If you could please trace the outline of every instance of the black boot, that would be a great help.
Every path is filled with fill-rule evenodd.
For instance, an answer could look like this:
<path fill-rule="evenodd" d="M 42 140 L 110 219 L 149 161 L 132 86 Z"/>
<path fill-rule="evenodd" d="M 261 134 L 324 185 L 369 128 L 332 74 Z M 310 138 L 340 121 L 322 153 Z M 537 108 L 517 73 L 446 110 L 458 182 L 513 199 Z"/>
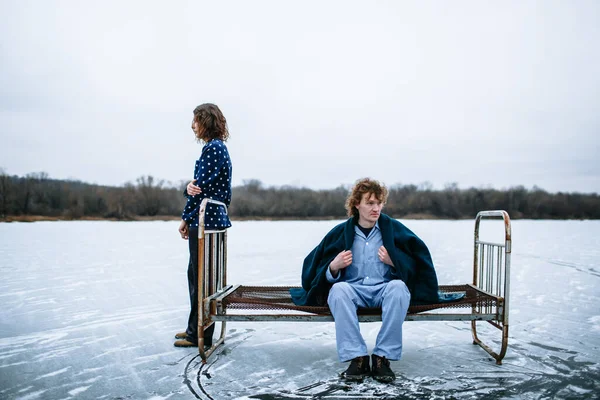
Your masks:
<path fill-rule="evenodd" d="M 384 357 L 378 356 L 374 354 L 372 356 L 372 377 L 376 380 L 382 382 L 387 383 L 391 382 L 395 380 L 395 375 L 391 369 L 389 360 Z"/>
<path fill-rule="evenodd" d="M 369 361 L 369 355 L 357 357 L 351 360 L 349 367 L 341 375 L 341 377 L 347 380 L 356 381 L 360 381 L 364 379 L 364 377 L 368 376 L 370 372 Z"/>

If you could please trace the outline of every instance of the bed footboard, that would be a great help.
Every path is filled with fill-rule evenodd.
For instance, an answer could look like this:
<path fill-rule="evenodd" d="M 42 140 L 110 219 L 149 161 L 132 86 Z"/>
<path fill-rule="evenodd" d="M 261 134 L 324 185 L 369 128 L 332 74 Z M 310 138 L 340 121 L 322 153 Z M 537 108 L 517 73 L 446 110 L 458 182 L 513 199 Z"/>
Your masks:
<path fill-rule="evenodd" d="M 496 312 L 497 318 L 487 322 L 502 332 L 500 350 L 496 352 L 479 338 L 477 330 L 478 321 L 471 320 L 471 328 L 473 339 L 473 343 L 479 345 L 495 359 L 497 364 L 501 364 L 506 352 L 508 344 L 509 314 L 510 274 L 511 245 L 512 241 L 511 234 L 511 225 L 510 218 L 507 212 L 502 210 L 482 211 L 477 214 L 475 222 L 473 270 L 473 286 L 483 291 L 499 298 Z M 480 240 L 480 228 L 482 219 L 500 219 L 504 222 L 504 239 L 498 242 L 492 242 Z M 473 306 L 473 313 L 480 312 L 487 313 L 486 307 Z"/>

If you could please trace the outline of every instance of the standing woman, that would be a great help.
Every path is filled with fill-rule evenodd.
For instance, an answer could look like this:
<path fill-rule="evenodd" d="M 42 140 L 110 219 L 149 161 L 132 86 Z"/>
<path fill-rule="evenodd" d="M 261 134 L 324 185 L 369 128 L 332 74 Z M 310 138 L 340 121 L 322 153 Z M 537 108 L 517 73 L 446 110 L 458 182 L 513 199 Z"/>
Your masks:
<path fill-rule="evenodd" d="M 198 141 L 204 143 L 200 158 L 196 161 L 194 171 L 194 178 L 186 187 L 184 194 L 187 198 L 187 202 L 182 214 L 182 221 L 179 227 L 179 232 L 182 238 L 188 240 L 189 247 L 188 282 L 191 308 L 186 331 L 174 335 L 178 340 L 173 344 L 177 347 L 194 347 L 198 345 L 198 239 L 199 209 L 203 199 L 208 198 L 222 202 L 229 206 L 232 194 L 231 186 L 232 166 L 228 151 L 224 142 L 229 138 L 229 134 L 226 121 L 220 109 L 214 104 L 206 103 L 195 108 L 193 112 L 192 129 Z M 206 208 L 205 221 L 205 230 L 219 230 L 228 228 L 232 225 L 223 206 L 209 203 Z M 214 324 L 204 331 L 204 346 L 211 346 Z"/>

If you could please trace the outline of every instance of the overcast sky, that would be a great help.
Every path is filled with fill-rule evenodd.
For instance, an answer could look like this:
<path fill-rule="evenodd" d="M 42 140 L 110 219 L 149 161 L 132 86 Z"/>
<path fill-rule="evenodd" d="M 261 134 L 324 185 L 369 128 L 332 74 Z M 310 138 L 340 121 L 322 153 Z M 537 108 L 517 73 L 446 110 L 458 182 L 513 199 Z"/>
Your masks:
<path fill-rule="evenodd" d="M 234 186 L 255 178 L 267 185 L 295 185 L 318 189 L 350 184 L 367 175 L 391 185 L 430 182 L 437 189 L 455 181 L 460 188 L 485 187 L 538 186 L 551 192 L 600 192 L 600 1 L 594 1 L 284 1 L 16 1 L 0 0 L 0 167 L 13 176 L 42 171 L 57 179 L 76 179 L 92 183 L 119 185 L 145 174 L 173 182 L 192 178 L 194 163 L 202 150 L 190 129 L 193 107 L 206 101 L 218 104 L 227 118 L 231 136 L 228 144 L 233 164 Z"/>

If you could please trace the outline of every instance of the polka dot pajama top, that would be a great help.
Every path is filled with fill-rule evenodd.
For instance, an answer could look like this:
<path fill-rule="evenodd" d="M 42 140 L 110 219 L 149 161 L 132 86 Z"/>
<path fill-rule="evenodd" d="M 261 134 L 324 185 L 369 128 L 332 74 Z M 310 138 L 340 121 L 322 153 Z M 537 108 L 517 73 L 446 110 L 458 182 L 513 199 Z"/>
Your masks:
<path fill-rule="evenodd" d="M 218 139 L 214 139 L 203 146 L 201 156 L 195 163 L 194 176 L 196 180 L 196 185 L 199 186 L 202 192 L 195 196 L 189 195 L 185 189 L 184 194 L 187 198 L 187 202 L 182 214 L 182 219 L 186 221 L 190 227 L 197 227 L 199 222 L 199 210 L 202 200 L 207 197 L 224 203 L 228 206 L 230 205 L 232 193 L 231 188 L 231 182 L 232 166 L 228 151 L 224 143 Z M 205 219 L 205 230 L 218 230 L 230 227 L 231 223 L 224 207 L 219 205 L 209 203 L 207 207 Z"/>

